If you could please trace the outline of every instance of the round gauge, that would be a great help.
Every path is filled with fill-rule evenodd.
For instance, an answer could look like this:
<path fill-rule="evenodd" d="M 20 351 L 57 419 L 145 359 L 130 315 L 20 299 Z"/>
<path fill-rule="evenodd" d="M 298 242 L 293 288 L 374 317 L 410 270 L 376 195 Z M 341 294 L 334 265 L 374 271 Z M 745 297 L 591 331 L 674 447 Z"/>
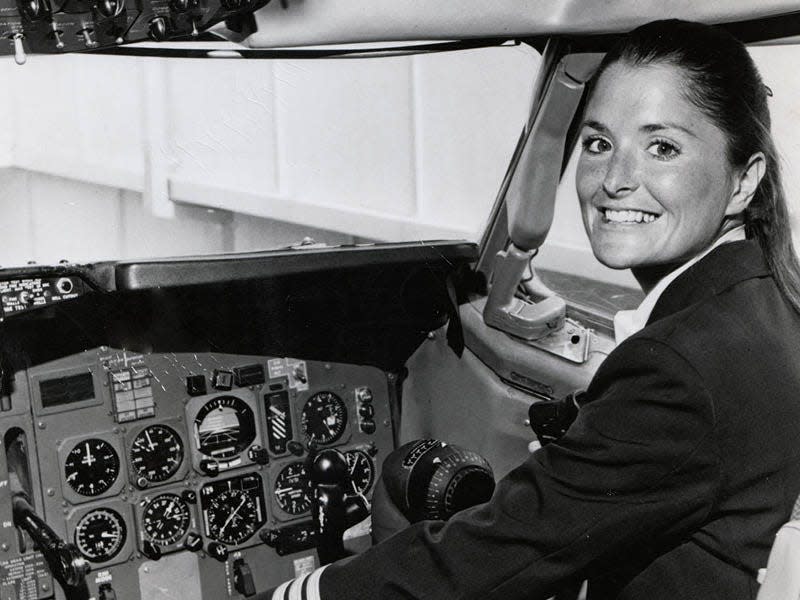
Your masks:
<path fill-rule="evenodd" d="M 108 490 L 116 480 L 120 471 L 120 462 L 118 454 L 110 443 L 101 439 L 93 438 L 82 441 L 73 447 L 67 456 L 64 467 L 65 480 L 74 491 L 83 496 L 96 496 Z"/>
<path fill-rule="evenodd" d="M 140 432 L 134 439 L 130 451 L 130 460 L 133 471 L 137 477 L 151 483 L 163 482 L 173 476 L 177 471 L 182 463 L 184 454 L 182 441 L 177 433 L 171 428 L 161 425 L 151 425 Z"/>
<path fill-rule="evenodd" d="M 105 562 L 110 560 L 117 555 L 124 545 L 126 538 L 126 528 L 123 518 L 114 510 L 104 508 L 94 510 L 84 515 L 76 525 L 75 534 L 75 543 L 82 555 L 90 561 L 97 563 Z"/>
<path fill-rule="evenodd" d="M 142 523 L 144 531 L 150 540 L 157 545 L 166 546 L 174 543 L 181 539 L 189 529 L 190 515 L 188 506 L 178 495 L 166 493 L 158 496 L 148 503 L 142 514 Z"/>
<path fill-rule="evenodd" d="M 275 481 L 274 494 L 279 507 L 286 513 L 292 515 L 298 515 L 310 510 L 311 500 L 306 469 L 302 462 L 295 462 L 284 467 L 280 472 Z"/>
<path fill-rule="evenodd" d="M 217 459 L 226 459 L 234 457 L 246 449 L 255 440 L 256 430 L 254 414 L 251 408 L 241 399 L 233 396 L 220 396 L 208 401 L 198 412 L 194 421 L 197 447 L 202 454 Z"/>
<path fill-rule="evenodd" d="M 310 441 L 320 444 L 331 444 L 340 438 L 344 432 L 347 421 L 347 411 L 344 402 L 335 393 L 324 391 L 316 394 L 307 401 L 302 409 L 301 420 L 302 426 L 306 436 Z"/>
<path fill-rule="evenodd" d="M 345 453 L 345 457 L 347 461 L 351 478 L 358 492 L 365 493 L 370 489 L 373 483 L 375 475 L 375 470 L 373 462 L 369 455 L 362 450 L 352 450 Z"/>
<path fill-rule="evenodd" d="M 260 507 L 257 499 L 241 489 L 231 488 L 220 493 L 212 498 L 205 512 L 207 535 L 211 538 L 227 544 L 239 544 L 251 537 L 262 520 Z"/>

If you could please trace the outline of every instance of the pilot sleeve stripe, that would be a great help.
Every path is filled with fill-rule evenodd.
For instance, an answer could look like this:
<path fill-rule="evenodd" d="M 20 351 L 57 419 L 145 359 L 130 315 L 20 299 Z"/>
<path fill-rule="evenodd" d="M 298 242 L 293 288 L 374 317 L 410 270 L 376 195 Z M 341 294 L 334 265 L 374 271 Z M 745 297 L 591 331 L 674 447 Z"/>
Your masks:
<path fill-rule="evenodd" d="M 307 600 L 322 600 L 319 586 L 322 573 L 327 567 L 329 565 L 326 565 L 314 571 L 308 578 L 307 591 Z"/>
<path fill-rule="evenodd" d="M 323 600 L 319 589 L 321 573 L 329 566 L 326 565 L 308 574 L 304 575 L 296 579 L 285 582 L 275 589 L 271 596 L 271 600 Z"/>
<path fill-rule="evenodd" d="M 302 591 L 303 589 L 303 585 L 309 574 L 303 576 L 294 580 L 291 584 L 288 595 L 288 600 L 305 600 L 305 596 Z"/>
<path fill-rule="evenodd" d="M 288 580 L 290 581 L 285 582 L 275 589 L 272 596 L 271 600 L 286 600 L 287 596 L 286 592 L 293 580 Z"/>

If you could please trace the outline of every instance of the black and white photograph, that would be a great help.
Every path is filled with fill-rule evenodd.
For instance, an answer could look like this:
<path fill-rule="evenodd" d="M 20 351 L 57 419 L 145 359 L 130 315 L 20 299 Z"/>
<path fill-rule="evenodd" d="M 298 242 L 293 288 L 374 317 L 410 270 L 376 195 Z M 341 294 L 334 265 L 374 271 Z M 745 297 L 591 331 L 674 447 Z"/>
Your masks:
<path fill-rule="evenodd" d="M 458 0 L 0 0 L 0 600 L 800 600 L 800 3 L 796 0 Z"/>

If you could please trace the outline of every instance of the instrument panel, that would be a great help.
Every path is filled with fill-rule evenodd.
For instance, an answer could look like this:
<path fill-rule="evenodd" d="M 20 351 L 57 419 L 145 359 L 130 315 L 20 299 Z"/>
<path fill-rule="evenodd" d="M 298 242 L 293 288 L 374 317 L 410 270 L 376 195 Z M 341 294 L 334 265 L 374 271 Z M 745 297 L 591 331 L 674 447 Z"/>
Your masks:
<path fill-rule="evenodd" d="M 172 586 L 169 598 L 248 597 L 253 589 L 264 590 L 315 566 L 313 525 L 305 460 L 311 448 L 337 447 L 345 454 L 357 492 L 370 496 L 381 461 L 394 448 L 388 375 L 376 368 L 282 358 L 215 354 L 137 354 L 104 346 L 17 373 L 10 400 L 17 419 L 2 419 L 6 438 L 18 430 L 29 437 L 31 497 L 37 499 L 37 510 L 60 536 L 76 545 L 93 570 L 88 577 L 90 591 L 98 599 L 149 597 L 149 590 Z M 57 585 L 20 597 L 24 582 L 1 579 L 10 560 L 35 560 L 12 531 L 0 530 L 0 590 L 7 584 L 19 598 L 47 598 L 61 593 Z M 198 583 L 194 586 L 175 581 L 175 572 Z M 7 488 L 0 481 L 0 505 L 8 500 Z"/>

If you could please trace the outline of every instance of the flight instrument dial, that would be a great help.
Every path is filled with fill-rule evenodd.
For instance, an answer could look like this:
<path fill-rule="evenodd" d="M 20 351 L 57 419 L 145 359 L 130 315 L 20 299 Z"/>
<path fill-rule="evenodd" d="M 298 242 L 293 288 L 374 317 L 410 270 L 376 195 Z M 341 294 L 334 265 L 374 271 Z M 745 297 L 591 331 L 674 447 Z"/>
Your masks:
<path fill-rule="evenodd" d="M 166 493 L 157 496 L 147 504 L 142 515 L 142 522 L 143 528 L 148 538 L 157 545 L 166 546 L 176 543 L 185 535 L 189 528 L 190 520 L 189 507 L 181 497 L 174 494 Z"/>
<path fill-rule="evenodd" d="M 366 451 L 356 449 L 346 452 L 345 456 L 348 465 L 350 477 L 357 491 L 362 494 L 366 493 L 371 487 L 374 481 L 375 473 L 375 468 L 372 460 Z"/>
<path fill-rule="evenodd" d="M 210 538 L 226 544 L 241 544 L 250 538 L 266 520 L 261 478 L 257 473 L 210 483 L 201 489 L 201 501 L 206 535 Z"/>
<path fill-rule="evenodd" d="M 312 396 L 305 404 L 302 410 L 301 419 L 303 430 L 309 441 L 321 444 L 329 444 L 335 442 L 343 435 L 347 422 L 347 410 L 344 402 L 339 396 L 329 391 L 323 391 Z"/>
<path fill-rule="evenodd" d="M 84 515 L 76 525 L 75 534 L 75 543 L 81 554 L 90 561 L 97 563 L 109 561 L 119 553 L 125 543 L 127 531 L 124 521 L 120 514 L 113 510 L 105 508 L 101 508 L 92 511 Z"/>
<path fill-rule="evenodd" d="M 296 462 L 288 465 L 282 469 L 275 480 L 274 493 L 277 504 L 285 513 L 292 515 L 299 515 L 309 510 L 311 506 L 311 498 L 307 473 L 303 462 Z"/>
<path fill-rule="evenodd" d="M 90 438 L 82 441 L 75 445 L 66 457 L 64 468 L 64 477 L 69 486 L 80 495 L 94 497 L 106 491 L 115 483 L 120 471 L 120 464 L 119 455 L 110 443 L 104 440 L 96 438 Z"/>
<path fill-rule="evenodd" d="M 135 437 L 130 450 L 130 459 L 132 468 L 138 479 L 142 480 L 143 485 L 166 481 L 176 473 L 180 467 L 184 456 L 183 444 L 178 434 L 172 428 L 162 425 L 151 425 L 143 430 Z"/>
<path fill-rule="evenodd" d="M 197 449 L 203 454 L 217 460 L 233 458 L 240 454 L 254 441 L 256 434 L 256 427 L 254 413 L 248 404 L 236 396 L 219 396 L 208 401 L 198 411 L 194 421 L 195 437 Z"/>

